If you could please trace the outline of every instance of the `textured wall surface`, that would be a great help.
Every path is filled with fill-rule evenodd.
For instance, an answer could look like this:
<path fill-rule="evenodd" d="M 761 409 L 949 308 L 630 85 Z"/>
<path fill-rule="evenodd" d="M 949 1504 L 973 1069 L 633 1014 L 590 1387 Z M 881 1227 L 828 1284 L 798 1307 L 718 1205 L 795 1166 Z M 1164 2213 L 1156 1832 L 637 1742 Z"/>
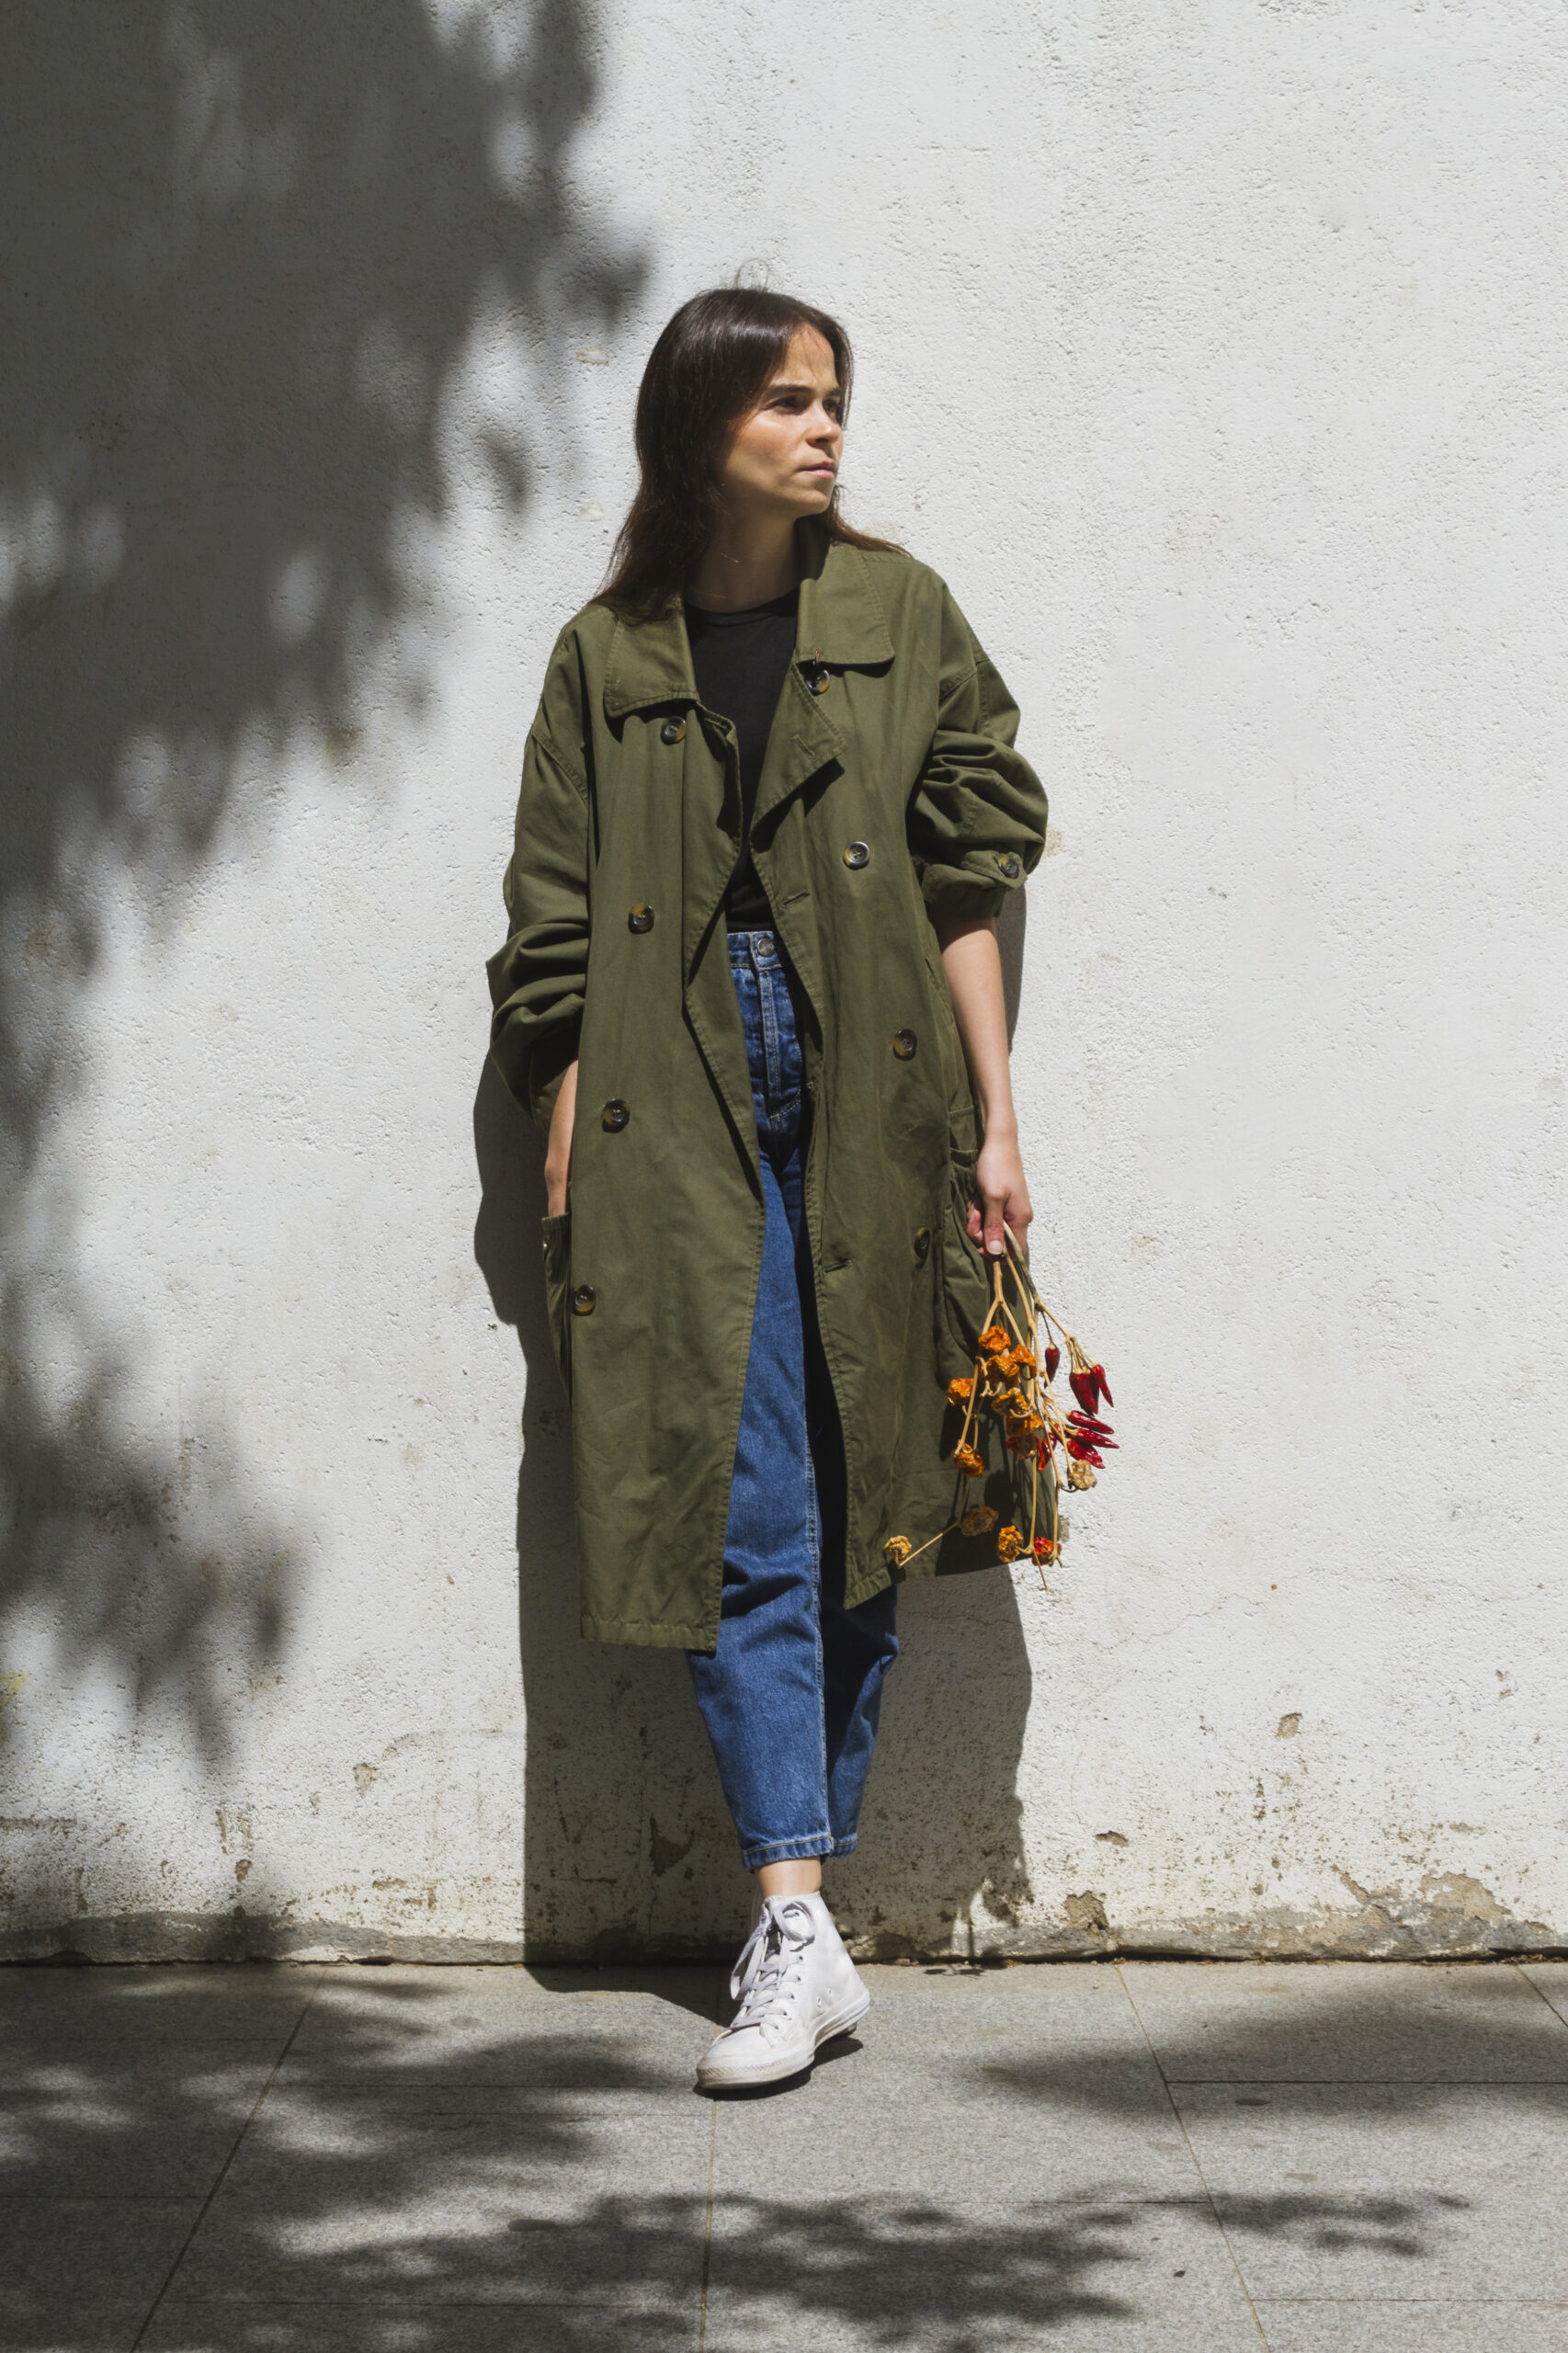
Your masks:
<path fill-rule="evenodd" d="M 1123 1450 L 1074 1523 L 1049 1596 L 1023 1572 L 912 1591 L 858 1855 L 833 1882 L 846 1921 L 877 1950 L 1445 1952 L 1568 1942 L 1568 1632 L 1563 1613 L 1563 809 L 1565 23 L 1535 0 L 967 0 L 964 6 L 852 0 L 821 22 L 747 0 L 275 0 L 24 8 L 0 93 L 11 264 L 0 490 L 7 704 L 0 994 L 6 1033 L 6 1573 L 0 1601 L 0 1869 L 11 1953 L 622 1954 L 725 1948 L 748 1900 L 678 1657 L 585 1647 L 575 1634 L 565 1424 L 537 1278 L 540 1150 L 484 1064 L 485 992 L 520 749 L 553 631 L 595 587 L 630 483 L 629 417 L 644 352 L 678 300 L 745 265 L 842 313 L 862 362 L 846 470 L 850 512 L 942 570 L 1019 698 L 1054 827 L 1026 905 L 1016 1057 L 1042 1287 L 1113 1369 Z"/>

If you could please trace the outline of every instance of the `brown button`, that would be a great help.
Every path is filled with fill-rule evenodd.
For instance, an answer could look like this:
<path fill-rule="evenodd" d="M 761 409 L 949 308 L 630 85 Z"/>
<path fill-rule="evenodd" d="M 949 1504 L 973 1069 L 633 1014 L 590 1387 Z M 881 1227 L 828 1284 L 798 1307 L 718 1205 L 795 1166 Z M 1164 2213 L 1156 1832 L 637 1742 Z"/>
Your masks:
<path fill-rule="evenodd" d="M 660 731 L 661 741 L 666 745 L 676 745 L 684 739 L 687 731 L 685 721 L 670 718 L 664 722 Z"/>
<path fill-rule="evenodd" d="M 996 855 L 996 863 L 1003 875 L 1010 880 L 1016 879 L 1021 871 L 1021 862 L 1016 855 L 1009 853 Z"/>
<path fill-rule="evenodd" d="M 571 1302 L 574 1313 L 580 1315 L 592 1313 L 597 1303 L 597 1294 L 593 1286 L 585 1283 L 574 1287 Z"/>
<path fill-rule="evenodd" d="M 914 1239 L 914 1246 L 917 1260 L 923 1264 L 928 1256 L 931 1245 L 931 1236 L 929 1229 L 922 1228 L 916 1231 Z"/>
<path fill-rule="evenodd" d="M 842 854 L 845 864 L 852 870 L 860 870 L 869 864 L 871 853 L 869 845 L 862 841 L 855 840 L 846 845 Z"/>
<path fill-rule="evenodd" d="M 893 1035 L 893 1051 L 898 1058 L 906 1060 L 914 1057 L 917 1049 L 917 1038 L 910 1029 L 903 1029 Z"/>
<path fill-rule="evenodd" d="M 654 912 L 651 905 L 640 902 L 631 909 L 628 919 L 630 930 L 635 934 L 642 934 L 652 930 L 654 921 Z"/>
<path fill-rule="evenodd" d="M 620 1098 L 612 1098 L 604 1105 L 601 1116 L 601 1125 L 607 1131 L 619 1132 L 629 1125 L 631 1114 L 628 1105 Z"/>

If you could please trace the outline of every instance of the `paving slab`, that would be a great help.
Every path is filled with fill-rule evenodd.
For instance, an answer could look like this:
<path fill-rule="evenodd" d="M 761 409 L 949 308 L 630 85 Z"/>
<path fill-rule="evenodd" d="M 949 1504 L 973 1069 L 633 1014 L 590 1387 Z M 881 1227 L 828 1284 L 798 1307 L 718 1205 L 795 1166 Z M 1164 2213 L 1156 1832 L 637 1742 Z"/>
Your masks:
<path fill-rule="evenodd" d="M 1120 1972 L 1165 2075 L 1173 2082 L 1215 2080 L 1556 2082 L 1568 2084 L 1568 2026 L 1518 1969 L 1507 1966 L 1349 1962 L 1331 1964 L 1128 1962 Z"/>
<path fill-rule="evenodd" d="M 676 1984 L 674 1997 L 633 1984 L 540 1984 L 522 1972 L 421 1972 L 390 1986 L 325 1988 L 225 2179 L 178 2279 L 180 2307 L 232 2302 L 345 2305 L 361 2298 L 411 2313 L 426 2305 L 609 2306 L 658 2319 L 698 2310 L 702 2269 L 713 2119 L 692 2087 L 694 2060 L 711 2029 L 713 1973 Z M 693 1983 L 710 2015 L 704 2020 L 688 2006 Z"/>
<path fill-rule="evenodd" d="M 1114 1971 L 1072 1966 L 978 1972 L 968 1979 L 881 1967 L 862 1971 L 874 1997 L 871 2013 L 854 2036 L 829 2047 L 810 2076 L 765 2097 L 741 2096 L 718 2102 L 714 2179 L 719 2191 L 786 2199 L 802 2180 L 819 2196 L 912 2195 L 937 2188 L 970 2200 L 1191 2196 L 1202 2191 L 1166 2088 Z"/>
<path fill-rule="evenodd" d="M 319 1965 L 234 1964 L 91 1966 L 0 1965 L 0 2036 L 8 2049 L 39 2033 L 46 2034 L 53 2052 L 73 2042 L 210 2042 L 228 2039 L 252 2043 L 270 2039 L 280 2051 L 313 1995 L 323 1972 Z"/>
<path fill-rule="evenodd" d="M 88 2044 L 69 2037 L 51 2061 L 34 2036 L 24 2050 L 8 2047 L 0 2085 L 0 2194 L 171 2198 L 204 2195 L 233 2147 L 277 2064 L 274 2044 L 223 2040 L 205 2046 L 181 2037 L 156 2050 L 143 2042 Z"/>
<path fill-rule="evenodd" d="M 1463 2086 L 1438 2092 L 1420 2085 L 1207 2085 L 1175 2087 L 1192 2145 L 1249 2289 L 1257 2297 L 1389 2301 L 1495 2298 L 1527 2302 L 1568 2302 L 1568 2244 L 1560 2222 L 1568 2197 L 1568 2086 Z"/>
<path fill-rule="evenodd" d="M 98 2347 L 128 2348 L 199 2213 L 199 2200 L 48 2198 L 0 2197 L 0 2346 L 8 2353 L 59 2345 L 72 2353 L 98 2353 Z"/>
<path fill-rule="evenodd" d="M 1270 2353 L 1479 2353 L 1479 2348 L 1507 2347 L 1507 2353 L 1562 2353 L 1568 2343 L 1568 2307 L 1492 2301 L 1483 2303 L 1417 2302 L 1320 2304 L 1260 2302 L 1256 2307 Z"/>
<path fill-rule="evenodd" d="M 0 2353 L 131 2353 L 147 2309 L 143 2302 L 128 2305 L 81 2303 L 68 2294 L 50 2300 L 48 2312 L 30 2312 L 26 2302 L 0 2312 Z"/>
<path fill-rule="evenodd" d="M 699 2305 L 640 2311 L 624 2303 L 610 2307 L 585 2303 L 528 2307 L 463 2303 L 421 2306 L 358 2302 L 343 2307 L 268 2302 L 209 2306 L 172 2302 L 158 2313 L 139 2353 L 698 2353 L 701 2328 Z M 78 2353 L 74 2344 L 59 2353 Z"/>
<path fill-rule="evenodd" d="M 278 2082 L 428 2080 L 490 2082 L 571 2081 L 611 2092 L 663 2087 L 691 2070 L 713 2029 L 721 1981 L 717 1971 L 673 1972 L 646 1973 L 654 1983 L 593 1983 L 593 1972 L 534 1972 L 520 1969 L 420 1969 L 406 1967 L 327 1982 L 312 2003 L 290 2048 Z"/>
<path fill-rule="evenodd" d="M 1259 2353 L 1259 2334 L 1219 2228 L 1206 2202 L 969 2202 L 935 2188 L 925 2200 L 715 2200 L 705 2353 L 864 2353 L 868 2347 L 917 2353 L 983 2353 L 1024 2347 L 1094 2348 L 1094 2353 Z"/>
<path fill-rule="evenodd" d="M 397 2195 L 378 2188 L 370 2170 L 327 2196 L 305 2193 L 288 2205 L 226 2190 L 215 2202 L 177 2276 L 181 2301 L 342 2304 L 362 2300 L 406 2309 L 427 2304 L 617 2305 L 696 2308 L 702 2278 L 706 2218 L 706 2165 L 685 2194 L 648 2192 L 613 2176 L 578 2171 L 554 2186 L 495 2163 L 434 2169 L 418 2184 L 404 2177 Z"/>
<path fill-rule="evenodd" d="M 1568 2024 L 1568 1961 L 1537 1961 L 1521 1965 L 1521 1973 L 1563 2021 Z"/>

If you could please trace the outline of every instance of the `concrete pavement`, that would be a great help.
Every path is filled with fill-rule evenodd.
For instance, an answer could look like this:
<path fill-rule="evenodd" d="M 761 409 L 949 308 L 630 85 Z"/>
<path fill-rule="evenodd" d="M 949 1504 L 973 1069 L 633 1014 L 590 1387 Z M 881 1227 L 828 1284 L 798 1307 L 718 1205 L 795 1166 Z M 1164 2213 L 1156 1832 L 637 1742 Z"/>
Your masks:
<path fill-rule="evenodd" d="M 848 2347 L 968 2353 L 1035 2346 L 1121 2353 L 1424 2353 L 1503 2343 L 1513 2353 L 1568 2353 L 1568 1963 L 1287 1965 L 1097 1962 L 994 1968 L 875 1967 L 871 2018 L 801 2086 L 715 2105 L 693 2093 L 690 2075 L 723 1995 L 718 1972 L 269 1966 L 0 1970 L 5 2125 L 0 2152 L 0 2353 L 827 2353 Z"/>

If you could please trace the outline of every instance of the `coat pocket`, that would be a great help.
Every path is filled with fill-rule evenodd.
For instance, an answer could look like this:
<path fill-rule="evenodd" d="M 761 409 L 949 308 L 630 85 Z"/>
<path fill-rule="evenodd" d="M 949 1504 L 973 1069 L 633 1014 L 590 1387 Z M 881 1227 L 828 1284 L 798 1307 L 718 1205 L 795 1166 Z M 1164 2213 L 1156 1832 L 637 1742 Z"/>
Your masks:
<path fill-rule="evenodd" d="M 940 1260 L 936 1293 L 937 1360 L 942 1382 L 972 1370 L 977 1336 L 989 1321 L 993 1291 L 992 1269 L 978 1244 L 969 1235 L 967 1217 L 974 1188 L 974 1161 L 955 1156 L 950 1165 L 947 1203 L 938 1228 Z"/>
<path fill-rule="evenodd" d="M 572 1386 L 570 1338 L 570 1211 L 542 1218 L 542 1237 L 546 1301 L 551 1339 L 559 1372 L 570 1399 Z"/>

